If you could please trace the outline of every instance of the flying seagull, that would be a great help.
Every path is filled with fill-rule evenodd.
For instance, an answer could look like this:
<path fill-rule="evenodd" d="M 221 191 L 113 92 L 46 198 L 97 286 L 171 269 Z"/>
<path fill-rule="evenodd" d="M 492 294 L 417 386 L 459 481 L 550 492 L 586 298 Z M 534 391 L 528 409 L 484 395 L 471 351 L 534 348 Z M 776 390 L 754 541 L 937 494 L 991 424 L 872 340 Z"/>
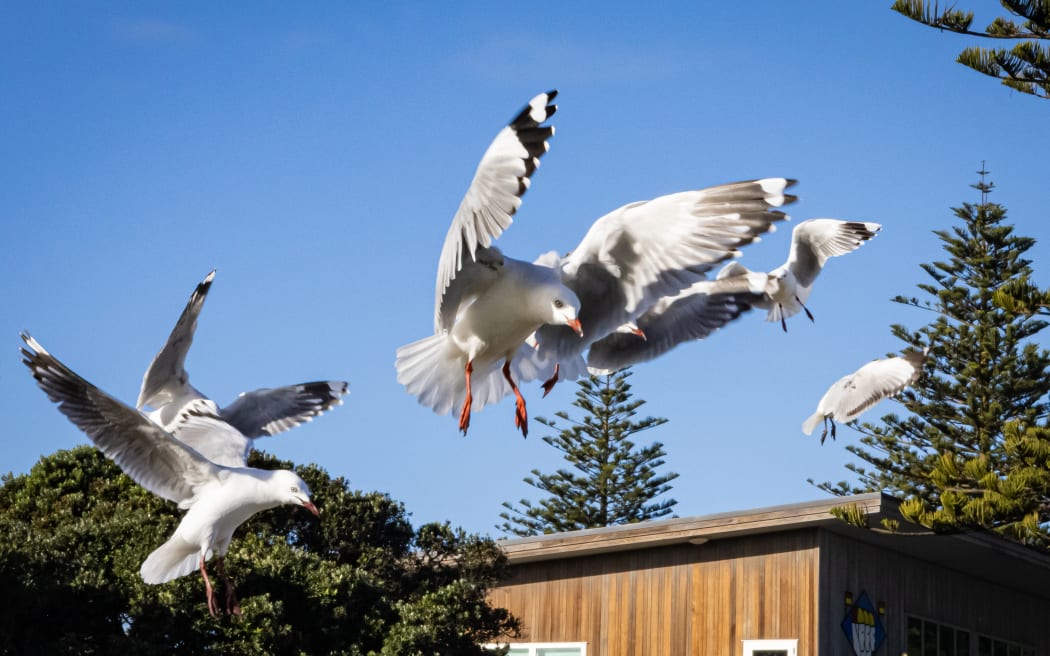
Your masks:
<path fill-rule="evenodd" d="M 828 423 L 833 440 L 836 433 L 835 422 L 848 423 L 884 399 L 894 396 L 915 382 L 921 374 L 925 358 L 929 347 L 921 351 L 911 348 L 905 349 L 901 356 L 875 360 L 863 366 L 855 372 L 843 377 L 830 386 L 818 403 L 816 412 L 802 424 L 802 431 L 807 435 L 811 434 L 819 422 L 824 421 L 824 429 L 820 439 L 823 445 L 828 433 Z"/>
<path fill-rule="evenodd" d="M 199 570 L 204 580 L 209 611 L 213 616 L 219 614 L 220 606 L 206 570 L 206 562 L 214 556 L 218 575 L 226 585 L 226 612 L 240 615 L 233 582 L 225 570 L 224 559 L 236 528 L 257 512 L 285 504 L 301 506 L 319 517 L 306 483 L 292 471 L 223 466 L 211 461 L 139 412 L 86 381 L 54 357 L 26 332 L 20 335 L 27 346 L 21 349 L 23 361 L 46 394 L 75 425 L 87 434 L 99 449 L 137 483 L 154 494 L 178 504 L 186 513 L 170 539 L 149 555 L 140 568 L 140 576 L 149 584 L 163 583 Z"/>
<path fill-rule="evenodd" d="M 858 222 L 833 219 L 810 219 L 795 226 L 788 258 L 784 264 L 768 273 L 753 272 L 737 262 L 731 262 L 718 273 L 717 279 L 739 278 L 748 280 L 757 296 L 752 306 L 768 310 L 767 321 L 780 321 L 783 331 L 787 332 L 786 319 L 803 310 L 812 322 L 814 316 L 805 305 L 816 279 L 829 257 L 844 255 L 855 250 L 881 230 L 881 224 L 870 222 Z"/>
<path fill-rule="evenodd" d="M 685 342 L 704 339 L 750 310 L 754 295 L 749 292 L 749 285 L 741 280 L 736 293 L 728 291 L 731 286 L 707 279 L 700 280 L 677 293 L 660 299 L 634 323 L 628 324 L 590 345 L 586 360 L 589 373 L 602 376 L 655 358 Z"/>
<path fill-rule="evenodd" d="M 233 467 L 245 465 L 254 439 L 279 433 L 309 421 L 336 405 L 340 405 L 349 387 L 345 381 L 317 381 L 275 388 L 263 388 L 243 393 L 229 405 L 222 408 L 191 385 L 185 366 L 186 357 L 194 337 L 198 318 L 215 275 L 214 269 L 198 284 L 164 345 L 154 358 L 144 375 L 137 403 L 137 409 L 154 408 L 147 416 L 165 429 L 215 463 Z"/>
<path fill-rule="evenodd" d="M 526 404 L 515 382 L 546 378 L 546 391 L 558 380 L 562 362 L 575 362 L 591 343 L 635 321 L 661 298 L 685 288 L 717 263 L 739 254 L 738 248 L 754 241 L 787 215 L 771 210 L 795 199 L 784 192 L 794 181 L 781 178 L 748 181 L 674 194 L 626 205 L 597 220 L 570 255 L 545 254 L 532 263 L 507 257 L 491 243 L 508 227 L 555 128 L 542 125 L 556 110 L 553 91 L 536 96 L 498 135 L 486 151 L 450 227 L 439 260 L 436 286 L 434 335 L 397 349 L 397 379 L 424 405 L 443 415 L 459 409 L 459 429 L 466 434 L 471 412 L 512 393 L 516 396 L 515 425 L 527 436 Z"/>

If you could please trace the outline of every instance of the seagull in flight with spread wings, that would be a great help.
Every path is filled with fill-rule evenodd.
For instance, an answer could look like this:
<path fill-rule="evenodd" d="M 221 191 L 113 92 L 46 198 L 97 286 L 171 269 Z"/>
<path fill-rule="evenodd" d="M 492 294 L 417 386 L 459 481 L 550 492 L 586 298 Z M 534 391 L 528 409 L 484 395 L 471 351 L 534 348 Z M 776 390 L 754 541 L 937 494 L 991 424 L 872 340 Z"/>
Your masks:
<path fill-rule="evenodd" d="M 150 554 L 140 567 L 140 576 L 149 584 L 163 583 L 199 570 L 204 581 L 209 613 L 219 615 L 220 606 L 206 568 L 207 561 L 214 556 L 218 575 L 226 584 L 226 611 L 231 614 L 241 614 L 232 581 L 225 569 L 224 559 L 236 528 L 257 512 L 285 504 L 300 506 L 319 516 L 306 483 L 291 470 L 263 470 L 240 466 L 223 466 L 208 459 L 139 412 L 86 381 L 54 357 L 27 333 L 23 333 L 23 361 L 45 393 L 76 426 L 86 433 L 99 449 L 137 483 L 154 494 L 178 504 L 186 513 L 170 539 Z"/>
<path fill-rule="evenodd" d="M 895 396 L 916 381 L 922 373 L 924 361 L 929 349 L 920 350 L 912 348 L 905 349 L 901 356 L 875 360 L 833 383 L 818 403 L 817 410 L 802 425 L 803 432 L 807 435 L 811 434 L 819 422 L 824 421 L 824 428 L 821 438 L 821 445 L 825 441 L 830 424 L 830 433 L 834 440 L 836 433 L 835 422 L 846 423 L 852 421 L 884 399 Z"/>
<path fill-rule="evenodd" d="M 536 96 L 497 136 L 484 155 L 450 227 L 439 259 L 435 304 L 435 335 L 399 348 L 395 365 L 400 383 L 424 405 L 443 415 L 459 409 L 459 429 L 466 434 L 472 411 L 512 393 L 516 396 L 515 425 L 527 436 L 526 404 L 515 382 L 546 378 L 546 391 L 558 380 L 561 363 L 577 361 L 590 344 L 636 321 L 659 299 L 688 287 L 718 263 L 740 254 L 737 249 L 756 240 L 787 215 L 773 209 L 795 200 L 784 191 L 795 182 L 781 177 L 749 181 L 672 194 L 626 205 L 597 220 L 569 256 L 548 253 L 532 263 L 507 257 L 491 243 L 508 227 L 555 128 L 543 124 L 556 110 L 553 91 Z"/>
<path fill-rule="evenodd" d="M 274 435 L 309 421 L 336 405 L 340 405 L 349 387 L 345 381 L 317 381 L 275 388 L 263 388 L 241 394 L 234 402 L 222 408 L 190 384 L 184 362 L 194 337 L 198 319 L 215 275 L 214 269 L 198 284 L 164 345 L 154 358 L 144 375 L 137 403 L 137 409 L 154 408 L 147 416 L 176 437 L 215 463 L 230 466 L 245 466 L 254 438 Z"/>
<path fill-rule="evenodd" d="M 812 322 L 814 316 L 804 304 L 811 293 L 813 285 L 829 257 L 844 255 L 857 249 L 866 241 L 875 236 L 882 226 L 878 223 L 848 221 L 824 218 L 805 220 L 794 227 L 788 259 L 784 264 L 768 273 L 753 272 L 737 262 L 731 262 L 718 273 L 717 279 L 739 278 L 748 280 L 757 296 L 751 305 L 768 310 L 766 321 L 780 321 L 783 331 L 787 332 L 786 319 L 803 310 Z"/>

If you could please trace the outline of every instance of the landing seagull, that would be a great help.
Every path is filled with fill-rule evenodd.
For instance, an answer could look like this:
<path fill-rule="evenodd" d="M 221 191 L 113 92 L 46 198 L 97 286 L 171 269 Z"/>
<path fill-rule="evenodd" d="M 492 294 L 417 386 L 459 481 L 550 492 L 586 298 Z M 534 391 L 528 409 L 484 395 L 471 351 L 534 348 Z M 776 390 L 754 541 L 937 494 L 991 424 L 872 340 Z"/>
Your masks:
<path fill-rule="evenodd" d="M 199 316 L 215 276 L 214 269 L 198 284 L 164 345 L 154 358 L 144 375 L 137 403 L 137 409 L 154 408 L 147 416 L 165 429 L 215 463 L 232 467 L 245 466 L 254 438 L 274 435 L 309 421 L 336 405 L 340 405 L 349 387 L 345 381 L 317 381 L 275 388 L 263 388 L 243 393 L 231 404 L 222 408 L 191 385 L 185 366 L 186 357 L 193 340 Z"/>
<path fill-rule="evenodd" d="M 149 555 L 140 568 L 140 575 L 147 584 L 160 584 L 199 570 L 204 581 L 209 612 L 214 616 L 220 612 L 216 595 L 206 570 L 206 562 L 214 555 L 218 574 L 226 586 L 226 612 L 241 614 L 232 581 L 225 569 L 224 559 L 236 528 L 257 512 L 285 504 L 301 506 L 319 517 L 306 483 L 292 471 L 223 466 L 208 459 L 139 412 L 92 385 L 55 358 L 26 332 L 20 335 L 27 346 L 21 349 L 23 361 L 46 394 L 73 423 L 88 435 L 99 449 L 137 483 L 156 495 L 178 504 L 186 513 L 170 539 Z"/>
<path fill-rule="evenodd" d="M 824 421 L 824 429 L 820 439 L 823 445 L 828 433 L 828 422 L 833 440 L 836 434 L 835 422 L 846 423 L 852 421 L 882 400 L 896 395 L 916 381 L 921 374 L 925 357 L 928 351 L 928 347 L 922 351 L 908 347 L 901 356 L 875 360 L 835 382 L 820 400 L 815 413 L 802 424 L 802 431 L 807 435 L 811 434 L 819 422 Z"/>
<path fill-rule="evenodd" d="M 555 128 L 542 125 L 556 110 L 553 91 L 538 95 L 497 136 L 483 156 L 472 183 L 452 221 L 439 259 L 435 304 L 435 334 L 398 349 L 396 363 L 399 382 L 424 405 L 443 415 L 459 409 L 459 429 L 466 434 L 472 412 L 513 392 L 516 398 L 515 424 L 527 436 L 526 405 L 515 381 L 546 378 L 545 391 L 558 380 L 561 362 L 576 361 L 591 343 L 637 320 L 658 299 L 686 287 L 717 263 L 739 254 L 738 248 L 754 241 L 787 215 L 770 209 L 795 200 L 784 192 L 794 181 L 779 178 L 742 182 L 675 194 L 626 205 L 597 220 L 569 256 L 548 254 L 531 263 L 504 256 L 491 242 L 508 227 Z"/>
<path fill-rule="evenodd" d="M 794 229 L 788 258 L 785 263 L 767 274 L 751 271 L 737 262 L 730 263 L 718 273 L 717 279 L 740 278 L 750 281 L 757 296 L 753 306 L 768 310 L 767 321 L 780 321 L 783 331 L 787 332 L 786 319 L 803 310 L 812 322 L 814 316 L 805 305 L 816 279 L 828 258 L 842 255 L 854 251 L 878 232 L 882 227 L 879 223 L 846 221 L 834 219 L 811 219 L 798 224 Z"/>

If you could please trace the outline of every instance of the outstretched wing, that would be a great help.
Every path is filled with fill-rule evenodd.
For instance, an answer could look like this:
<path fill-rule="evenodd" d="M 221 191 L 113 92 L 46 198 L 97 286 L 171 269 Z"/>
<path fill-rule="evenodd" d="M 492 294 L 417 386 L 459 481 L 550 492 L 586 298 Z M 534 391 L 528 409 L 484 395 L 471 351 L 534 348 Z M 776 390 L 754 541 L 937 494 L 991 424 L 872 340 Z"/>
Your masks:
<path fill-rule="evenodd" d="M 845 221 L 833 219 L 810 219 L 799 224 L 793 229 L 792 241 L 788 259 L 785 264 L 794 274 L 800 287 L 810 289 L 828 258 L 843 255 L 858 249 L 864 242 L 875 236 L 882 226 L 878 223 Z"/>
<path fill-rule="evenodd" d="M 144 375 L 136 407 L 141 410 L 146 405 L 157 408 L 183 395 L 183 391 L 189 384 L 189 376 L 185 369 L 185 359 L 193 340 L 198 318 L 215 275 L 214 269 L 197 286 L 164 345 L 154 358 Z"/>
<path fill-rule="evenodd" d="M 736 319 L 751 308 L 751 302 L 758 296 L 749 292 L 747 280 L 737 279 L 738 293 L 716 292 L 717 287 L 728 288 L 728 284 L 720 281 L 700 280 L 677 294 L 661 299 L 634 323 L 641 334 L 629 331 L 615 331 L 591 345 L 587 355 L 587 363 L 591 373 L 601 375 L 654 359 L 684 342 L 703 339 Z"/>
<path fill-rule="evenodd" d="M 540 157 L 548 150 L 547 140 L 555 133 L 553 126 L 541 126 L 557 109 L 552 103 L 558 92 L 553 90 L 538 95 L 498 134 L 481 159 L 471 183 L 454 217 L 445 239 L 438 265 L 435 300 L 435 333 L 448 329 L 453 323 L 460 304 L 468 297 L 475 284 L 471 279 L 478 249 L 488 247 L 512 223 L 512 216 L 520 205 L 522 196 L 529 186 L 529 179 L 538 166 Z"/>
<path fill-rule="evenodd" d="M 553 349 L 556 359 L 565 360 L 621 326 L 635 321 L 662 298 L 673 296 L 702 277 L 715 265 L 740 254 L 739 249 L 757 240 L 761 234 L 774 230 L 774 224 L 787 218 L 787 214 L 775 209 L 796 200 L 794 196 L 784 193 L 795 182 L 781 177 L 734 183 L 673 194 L 624 206 L 597 220 L 577 248 L 561 262 L 563 280 L 579 297 L 581 305 L 580 319 L 584 333 L 582 341 L 568 328 L 545 326 L 536 334 L 541 349 Z"/>
<path fill-rule="evenodd" d="M 23 361 L 46 394 L 75 425 L 87 434 L 100 450 L 137 483 L 160 497 L 185 505 L 195 497 L 195 489 L 218 476 L 220 468 L 173 437 L 138 411 L 107 394 L 79 376 L 55 358 L 26 332 L 21 335 L 28 348 L 22 347 Z"/>
<path fill-rule="evenodd" d="M 247 437 L 252 438 L 275 435 L 310 421 L 315 417 L 342 403 L 342 398 L 348 391 L 348 383 L 344 381 L 319 381 L 274 388 L 265 388 L 243 393 L 231 404 L 221 409 L 221 416 Z"/>

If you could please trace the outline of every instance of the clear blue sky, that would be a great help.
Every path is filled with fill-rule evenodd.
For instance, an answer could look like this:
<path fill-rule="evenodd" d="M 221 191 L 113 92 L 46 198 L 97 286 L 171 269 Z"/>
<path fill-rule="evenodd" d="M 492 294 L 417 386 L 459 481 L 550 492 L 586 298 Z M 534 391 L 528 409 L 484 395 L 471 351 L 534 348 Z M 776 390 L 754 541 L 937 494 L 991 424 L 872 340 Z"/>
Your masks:
<path fill-rule="evenodd" d="M 869 360 L 900 349 L 888 325 L 922 326 L 931 316 L 889 302 L 926 280 L 918 264 L 946 257 L 932 231 L 953 226 L 952 207 L 979 199 L 970 187 L 984 159 L 1017 231 L 1041 240 L 1030 253 L 1042 285 L 1050 240 L 1046 203 L 1050 103 L 1010 91 L 952 61 L 970 39 L 923 28 L 889 11 L 889 2 L 669 2 L 656 11 L 637 3 L 335 3 L 5 3 L 0 10 L 0 115 L 4 156 L 0 160 L 0 289 L 6 357 L 0 358 L 0 393 L 7 425 L 0 450 L 0 471 L 26 472 L 42 455 L 88 442 L 36 388 L 17 355 L 23 328 L 83 376 L 132 404 L 145 368 L 168 334 L 194 286 L 212 268 L 219 269 L 187 363 L 194 384 L 223 404 L 243 390 L 323 378 L 348 379 L 352 389 L 345 405 L 308 426 L 263 442 L 265 450 L 299 463 L 316 462 L 361 490 L 380 490 L 405 503 L 416 523 L 439 519 L 494 536 L 502 501 L 538 497 L 522 480 L 533 467 L 549 472 L 563 463 L 536 423 L 527 441 L 514 429 L 512 402 L 485 407 L 462 438 L 453 419 L 421 407 L 395 381 L 394 349 L 431 332 L 437 258 L 447 227 L 483 151 L 501 126 L 536 92 L 559 88 L 556 135 L 512 228 L 497 242 L 505 252 L 527 260 L 548 249 L 570 250 L 595 218 L 629 201 L 741 179 L 779 175 L 800 179 L 792 220 L 821 217 L 879 221 L 885 230 L 861 251 L 830 261 L 809 302 L 817 322 L 795 316 L 786 335 L 754 313 L 712 337 L 637 368 L 631 380 L 645 412 L 671 420 L 639 440 L 664 442 L 681 517 L 820 498 L 806 479 L 841 481 L 855 432 L 845 428 L 822 448 L 798 428 L 831 382 Z M 758 270 L 777 267 L 787 255 L 791 224 L 745 250 L 743 263 Z M 532 417 L 570 408 L 576 385 L 562 384 L 545 400 L 536 383 L 524 389 Z M 974 0 L 981 26 L 993 17 L 999 3 Z"/>

